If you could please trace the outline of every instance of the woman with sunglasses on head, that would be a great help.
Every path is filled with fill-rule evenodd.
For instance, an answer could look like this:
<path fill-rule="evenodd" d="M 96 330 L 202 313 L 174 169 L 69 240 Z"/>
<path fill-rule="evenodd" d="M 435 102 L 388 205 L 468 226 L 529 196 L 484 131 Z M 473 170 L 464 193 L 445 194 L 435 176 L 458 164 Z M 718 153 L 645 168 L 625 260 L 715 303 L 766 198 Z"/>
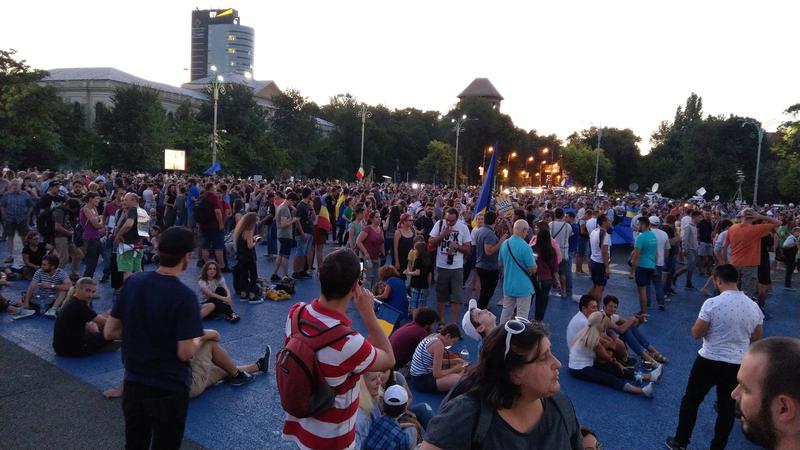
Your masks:
<path fill-rule="evenodd" d="M 570 344 L 568 371 L 573 377 L 589 382 L 606 385 L 625 392 L 652 398 L 654 389 L 653 382 L 659 382 L 662 371 L 662 365 L 651 372 L 643 375 L 642 380 L 650 382 L 643 387 L 634 386 L 631 382 L 634 378 L 633 369 L 626 369 L 621 362 L 614 357 L 613 346 L 605 337 L 607 329 L 611 322 L 602 312 L 596 311 L 589 315 L 587 326 L 580 330 Z"/>
<path fill-rule="evenodd" d="M 583 450 L 583 441 L 574 409 L 568 398 L 560 392 L 559 375 L 560 363 L 551 351 L 551 344 L 546 326 L 540 322 L 531 323 L 526 319 L 517 317 L 496 328 L 486 336 L 478 365 L 471 370 L 460 385 L 463 393 L 445 403 L 437 416 L 430 420 L 421 450 L 478 448 L 491 449 L 533 448 Z"/>

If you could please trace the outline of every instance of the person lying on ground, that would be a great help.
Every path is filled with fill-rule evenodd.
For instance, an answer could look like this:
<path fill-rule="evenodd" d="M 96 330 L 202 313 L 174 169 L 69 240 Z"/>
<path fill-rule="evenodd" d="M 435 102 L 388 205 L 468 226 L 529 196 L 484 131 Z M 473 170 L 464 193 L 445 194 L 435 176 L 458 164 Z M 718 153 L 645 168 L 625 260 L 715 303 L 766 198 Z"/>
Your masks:
<path fill-rule="evenodd" d="M 220 343 L 220 334 L 214 330 L 206 329 L 202 337 L 196 338 L 199 348 L 190 361 L 192 372 L 192 382 L 189 394 L 190 398 L 196 397 L 203 393 L 207 388 L 225 380 L 233 386 L 241 386 L 254 380 L 254 373 L 268 373 L 271 353 L 271 347 L 267 345 L 263 356 L 253 363 L 245 365 L 236 365 Z"/>

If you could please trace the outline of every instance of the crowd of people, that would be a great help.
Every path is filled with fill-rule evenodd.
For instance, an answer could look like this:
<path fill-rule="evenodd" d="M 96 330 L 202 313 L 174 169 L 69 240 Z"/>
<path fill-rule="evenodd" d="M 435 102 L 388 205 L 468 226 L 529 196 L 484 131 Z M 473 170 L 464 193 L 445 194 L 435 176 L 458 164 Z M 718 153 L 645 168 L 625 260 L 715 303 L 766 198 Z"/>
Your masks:
<path fill-rule="evenodd" d="M 338 326 L 349 327 L 348 306 L 352 300 L 369 334 L 366 338 L 353 331 L 314 351 L 324 385 L 330 386 L 332 406 L 308 416 L 287 415 L 283 435 L 303 448 L 573 448 L 599 448 L 597 433 L 580 426 L 569 398 L 558 391 L 560 362 L 551 352 L 546 310 L 551 293 L 575 302 L 578 310 L 564 332 L 569 350 L 568 373 L 577 379 L 652 398 L 668 362 L 644 334 L 654 299 L 660 312 L 678 295 L 678 277 L 685 276 L 684 290 L 695 289 L 694 274 L 711 275 L 703 290 L 708 297 L 690 333 L 703 341 L 681 405 L 678 430 L 665 443 L 672 449 L 688 446 L 699 405 L 711 386 L 722 394 L 712 448 L 725 448 L 737 402 L 742 403 L 743 429 L 755 441 L 774 448 L 799 437 L 800 401 L 796 387 L 781 384 L 770 364 L 753 364 L 774 352 L 774 344 L 761 344 L 765 308 L 773 274 L 780 262 L 788 291 L 797 265 L 800 213 L 796 208 L 749 209 L 712 201 L 703 205 L 651 198 L 610 199 L 583 194 L 512 196 L 512 209 L 475 211 L 479 189 L 315 181 L 270 182 L 236 178 L 24 170 L 4 170 L 0 185 L 0 212 L 8 250 L 0 285 L 30 281 L 19 301 L 0 296 L 0 306 L 18 320 L 39 314 L 54 319 L 53 348 L 59 356 L 82 357 L 122 347 L 126 372 L 124 383 L 106 394 L 123 397 L 128 444 L 172 447 L 180 444 L 189 400 L 223 379 L 237 386 L 251 381 L 254 373 L 268 371 L 271 347 L 253 364 L 236 366 L 220 343 L 219 332 L 202 328 L 204 318 L 239 322 L 233 299 L 258 305 L 272 286 L 289 288 L 316 277 L 321 296 L 306 306 L 293 308 L 287 319 L 285 348 L 301 334 L 319 335 Z M 634 241 L 627 272 L 640 310 L 629 318 L 618 315 L 619 298 L 604 291 L 612 272 L 612 235 L 629 209 L 636 212 L 631 222 Z M 480 357 L 474 364 L 448 349 L 463 336 L 480 341 Z M 109 283 L 114 291 L 113 307 L 107 315 L 93 310 L 98 283 Z M 375 302 L 398 312 L 398 328 L 388 337 L 375 316 Z M 437 415 L 424 403 L 414 403 L 412 391 L 450 394 Z M 261 244 L 273 268 L 270 278 L 259 276 L 256 249 Z M 187 287 L 178 278 L 192 262 L 202 269 L 195 285 Z M 792 354 L 778 364 L 797 368 L 798 343 L 788 338 L 782 341 Z M 583 295 L 574 292 L 574 278 L 588 276 L 592 287 Z M 168 420 L 154 420 L 146 411 L 154 406 L 172 411 Z M 789 412 L 767 414 L 763 402 L 790 405 Z M 500 318 L 489 310 L 500 283 Z M 303 325 L 293 329 L 294 314 Z M 158 268 L 143 273 L 149 262 Z M 224 275 L 232 272 L 231 288 Z"/>

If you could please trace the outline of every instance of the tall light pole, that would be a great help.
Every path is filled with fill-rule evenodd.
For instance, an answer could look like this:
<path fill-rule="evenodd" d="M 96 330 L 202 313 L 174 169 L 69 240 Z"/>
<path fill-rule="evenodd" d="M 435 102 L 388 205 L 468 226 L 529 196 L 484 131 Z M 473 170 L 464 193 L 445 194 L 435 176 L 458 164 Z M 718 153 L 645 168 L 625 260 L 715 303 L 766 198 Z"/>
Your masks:
<path fill-rule="evenodd" d="M 361 117 L 362 121 L 361 134 L 361 139 L 360 160 L 359 169 L 363 170 L 364 154 L 365 125 L 367 117 L 371 117 L 371 113 L 369 112 L 366 104 L 362 103 L 359 109 L 358 113 Z"/>
<path fill-rule="evenodd" d="M 454 172 L 453 179 L 453 186 L 456 187 L 457 186 L 458 164 L 458 154 L 459 144 L 460 132 L 464 130 L 463 126 L 467 121 L 476 120 L 478 119 L 469 119 L 465 113 L 459 118 L 455 118 L 451 119 L 451 123 L 454 125 L 453 129 L 456 133 L 455 154 Z"/>
<path fill-rule="evenodd" d="M 598 191 L 599 175 L 599 160 L 601 144 L 602 130 L 601 126 L 597 128 L 597 137 L 596 160 L 595 181 L 594 185 L 595 189 L 595 195 Z"/>
<path fill-rule="evenodd" d="M 486 165 L 486 161 L 485 163 L 487 153 L 490 154 L 494 151 L 494 147 L 490 146 L 483 152 L 483 161 L 482 165 L 480 169 L 480 173 L 482 177 L 485 176 L 487 170 Z"/>
<path fill-rule="evenodd" d="M 757 158 L 755 175 L 754 180 L 754 185 L 753 202 L 752 204 L 755 208 L 758 204 L 757 199 L 758 191 L 758 187 L 760 167 L 760 159 L 762 143 L 763 135 L 765 131 L 759 122 L 755 121 L 747 121 L 741 124 L 743 128 L 746 125 L 752 125 L 757 128 L 758 135 L 757 154 Z"/>
<path fill-rule="evenodd" d="M 224 87 L 220 85 L 224 80 L 223 76 L 217 74 L 217 68 L 214 64 L 210 68 L 213 74 L 212 77 L 213 105 L 213 117 L 212 140 L 212 167 L 217 161 L 217 141 L 218 137 L 217 126 L 218 104 L 219 93 L 222 92 L 224 95 Z"/>

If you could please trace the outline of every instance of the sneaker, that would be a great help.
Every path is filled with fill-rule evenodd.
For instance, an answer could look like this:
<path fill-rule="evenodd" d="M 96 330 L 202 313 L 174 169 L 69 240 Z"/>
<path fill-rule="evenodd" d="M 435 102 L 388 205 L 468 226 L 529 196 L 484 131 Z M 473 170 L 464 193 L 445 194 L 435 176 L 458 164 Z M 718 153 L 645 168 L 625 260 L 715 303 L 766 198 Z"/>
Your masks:
<path fill-rule="evenodd" d="M 797 289 L 792 287 L 785 287 L 784 290 L 786 291 L 793 292 L 797 291 Z"/>
<path fill-rule="evenodd" d="M 240 321 L 240 317 L 238 314 L 234 313 L 231 314 L 224 319 L 230 323 L 236 323 Z"/>
<path fill-rule="evenodd" d="M 55 319 L 57 315 L 58 311 L 58 310 L 55 306 L 51 307 L 45 312 L 45 317 Z"/>
<path fill-rule="evenodd" d="M 659 311 L 665 311 L 665 306 L 661 305 L 659 305 L 658 308 Z"/>
<path fill-rule="evenodd" d="M 280 281 L 280 277 L 276 274 L 272 274 L 270 280 L 274 282 Z"/>
<path fill-rule="evenodd" d="M 654 385 L 651 381 L 651 383 L 649 383 L 643 387 L 642 388 L 642 395 L 648 398 L 653 398 L 654 394 Z"/>
<path fill-rule="evenodd" d="M 665 445 L 667 449 L 672 450 L 686 450 L 686 446 L 681 444 L 673 437 L 667 437 L 665 440 Z"/>
<path fill-rule="evenodd" d="M 280 281 L 285 283 L 289 283 L 294 280 L 292 279 L 294 278 L 290 278 L 289 276 L 284 276 Z"/>
<path fill-rule="evenodd" d="M 264 303 L 264 298 L 261 296 L 257 296 L 248 300 L 249 303 L 252 304 L 259 304 Z"/>
<path fill-rule="evenodd" d="M 249 374 L 246 372 L 239 370 L 237 374 L 229 379 L 229 384 L 236 386 L 240 386 L 254 381 L 254 376 Z"/>
<path fill-rule="evenodd" d="M 650 381 L 654 383 L 659 383 L 662 375 L 663 370 L 663 366 L 659 366 L 651 372 L 650 373 Z"/>
<path fill-rule="evenodd" d="M 272 350 L 270 345 L 267 345 L 266 347 L 264 356 L 257 360 L 256 364 L 260 372 L 265 373 L 269 373 L 269 366 L 271 354 Z"/>
<path fill-rule="evenodd" d="M 243 293 L 239 295 L 239 300 L 242 302 L 247 302 L 249 300 L 247 294 L 245 293 Z"/>
<path fill-rule="evenodd" d="M 33 309 L 19 308 L 16 313 L 15 313 L 11 316 L 13 321 L 14 320 L 15 320 L 27 318 L 32 316 L 37 312 Z"/>
<path fill-rule="evenodd" d="M 305 272 L 301 272 L 301 278 L 309 279 L 313 277 L 313 275 L 307 271 L 303 271 Z"/>

